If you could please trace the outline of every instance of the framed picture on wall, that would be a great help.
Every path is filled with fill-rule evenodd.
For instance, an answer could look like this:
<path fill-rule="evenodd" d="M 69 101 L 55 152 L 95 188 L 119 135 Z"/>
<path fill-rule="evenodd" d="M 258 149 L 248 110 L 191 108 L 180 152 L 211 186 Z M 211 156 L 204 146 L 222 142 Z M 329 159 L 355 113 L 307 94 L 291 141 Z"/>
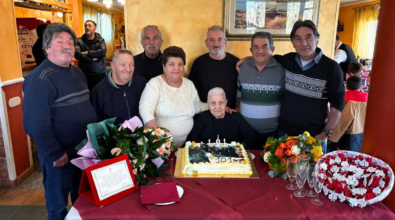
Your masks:
<path fill-rule="evenodd" d="M 228 40 L 242 40 L 249 41 L 254 33 L 260 31 L 270 32 L 275 40 L 289 40 L 290 33 L 294 24 L 298 20 L 311 20 L 318 26 L 318 21 L 320 4 L 320 0 L 224 0 L 224 13 L 223 23 L 226 34 Z"/>

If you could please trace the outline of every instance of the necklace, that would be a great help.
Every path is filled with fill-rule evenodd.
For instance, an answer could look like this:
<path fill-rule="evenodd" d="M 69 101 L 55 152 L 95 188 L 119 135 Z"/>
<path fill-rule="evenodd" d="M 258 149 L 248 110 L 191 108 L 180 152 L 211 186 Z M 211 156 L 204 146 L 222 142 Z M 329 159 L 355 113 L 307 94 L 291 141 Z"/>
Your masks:
<path fill-rule="evenodd" d="M 182 82 L 182 77 L 179 83 L 176 84 L 179 84 L 175 86 L 175 88 L 179 88 L 180 87 Z M 166 80 L 166 82 L 169 86 L 174 87 L 169 84 L 171 83 L 169 83 L 165 73 L 164 72 L 164 76 Z"/>

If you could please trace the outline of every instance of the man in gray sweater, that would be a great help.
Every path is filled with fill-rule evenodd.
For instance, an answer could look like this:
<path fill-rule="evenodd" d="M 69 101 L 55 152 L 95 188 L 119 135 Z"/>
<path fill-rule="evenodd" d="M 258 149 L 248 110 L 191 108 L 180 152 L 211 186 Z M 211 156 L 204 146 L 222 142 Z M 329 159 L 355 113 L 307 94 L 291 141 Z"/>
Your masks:
<path fill-rule="evenodd" d="M 285 73 L 284 69 L 272 56 L 274 50 L 273 39 L 270 33 L 266 32 L 256 32 L 252 37 L 250 50 L 254 59 L 245 61 L 240 67 L 240 72 L 238 79 L 237 107 L 242 115 L 261 137 L 260 145 L 248 147 L 251 149 L 262 149 L 262 145 L 264 145 L 268 137 L 278 137 L 279 116 L 280 104 L 281 98 L 284 92 L 285 77 Z"/>

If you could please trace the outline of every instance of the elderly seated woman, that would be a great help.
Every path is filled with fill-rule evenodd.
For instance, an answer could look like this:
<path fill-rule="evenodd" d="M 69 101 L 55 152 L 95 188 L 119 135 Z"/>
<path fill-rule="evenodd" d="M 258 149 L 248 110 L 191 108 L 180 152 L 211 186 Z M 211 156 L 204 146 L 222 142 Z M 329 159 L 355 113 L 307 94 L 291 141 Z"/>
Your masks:
<path fill-rule="evenodd" d="M 210 90 L 208 94 L 208 99 L 209 111 L 205 111 L 200 114 L 187 138 L 187 141 L 191 141 L 208 143 L 208 139 L 215 143 L 218 134 L 221 141 L 226 138 L 226 142 L 230 143 L 232 141 L 243 143 L 247 146 L 248 149 L 263 149 L 263 146 L 258 146 L 259 140 L 260 140 L 257 134 L 239 113 L 233 112 L 232 114 L 226 113 L 225 109 L 227 104 L 226 94 L 222 88 L 217 87 Z"/>

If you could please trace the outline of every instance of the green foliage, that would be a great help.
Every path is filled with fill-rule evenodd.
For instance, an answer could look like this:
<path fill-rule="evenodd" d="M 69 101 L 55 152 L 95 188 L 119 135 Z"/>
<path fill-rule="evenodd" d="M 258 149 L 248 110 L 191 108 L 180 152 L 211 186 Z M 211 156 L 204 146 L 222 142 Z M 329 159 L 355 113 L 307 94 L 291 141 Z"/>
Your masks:
<path fill-rule="evenodd" d="M 155 179 L 160 176 L 169 176 L 169 174 L 163 172 L 162 170 L 167 167 L 162 165 L 159 170 L 151 160 L 160 157 L 165 161 L 168 160 L 167 150 L 173 151 L 174 146 L 174 142 L 172 141 L 172 137 L 167 137 L 166 135 L 169 131 L 164 128 L 157 128 L 163 130 L 163 135 L 158 137 L 154 133 L 152 129 L 146 131 L 143 127 L 139 127 L 132 131 L 128 128 L 122 128 L 119 130 L 112 124 L 106 123 L 109 135 L 104 134 L 96 137 L 98 142 L 101 147 L 97 156 L 100 159 L 109 159 L 115 157 L 111 154 L 111 150 L 118 147 L 121 151 L 120 155 L 126 154 L 132 162 L 131 164 L 135 174 L 136 179 L 140 185 L 152 185 L 153 183 L 146 178 L 150 177 Z M 171 141 L 170 148 L 164 147 L 164 154 L 158 153 L 158 149 L 164 146 L 165 143 Z"/>

